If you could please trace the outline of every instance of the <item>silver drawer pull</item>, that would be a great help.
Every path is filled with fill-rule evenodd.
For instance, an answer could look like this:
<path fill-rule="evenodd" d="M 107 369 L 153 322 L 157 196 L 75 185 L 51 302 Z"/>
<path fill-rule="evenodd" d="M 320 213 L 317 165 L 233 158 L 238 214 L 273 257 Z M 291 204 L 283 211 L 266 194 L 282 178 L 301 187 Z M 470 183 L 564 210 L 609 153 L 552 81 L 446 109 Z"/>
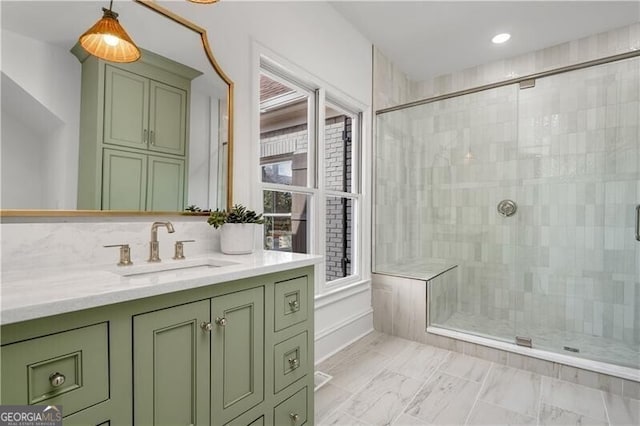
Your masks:
<path fill-rule="evenodd" d="M 50 384 L 54 387 L 58 387 L 65 383 L 66 379 L 64 375 L 58 372 L 51 374 L 49 377 Z"/>
<path fill-rule="evenodd" d="M 213 325 L 209 322 L 202 322 L 200 326 L 203 331 L 205 332 L 209 332 L 213 329 Z"/>
<path fill-rule="evenodd" d="M 297 311 L 299 308 L 299 302 L 296 300 L 292 300 L 288 302 L 291 309 L 291 311 Z"/>
<path fill-rule="evenodd" d="M 289 358 L 288 361 L 289 364 L 292 369 L 295 369 L 299 367 L 299 360 L 295 358 Z"/>
<path fill-rule="evenodd" d="M 223 326 L 222 327 L 226 326 L 227 322 L 227 319 L 223 317 L 222 318 L 218 317 L 215 319 L 215 323 L 219 326 Z"/>
<path fill-rule="evenodd" d="M 299 419 L 300 418 L 298 414 L 294 413 L 290 413 L 289 415 L 291 419 L 295 424 Z"/>

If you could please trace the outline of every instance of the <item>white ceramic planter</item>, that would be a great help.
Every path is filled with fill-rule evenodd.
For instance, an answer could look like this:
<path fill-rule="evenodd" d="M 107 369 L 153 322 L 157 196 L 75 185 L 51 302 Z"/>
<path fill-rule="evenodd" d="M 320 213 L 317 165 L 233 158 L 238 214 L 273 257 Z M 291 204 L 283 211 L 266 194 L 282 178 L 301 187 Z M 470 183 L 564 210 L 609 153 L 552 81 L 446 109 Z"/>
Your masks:
<path fill-rule="evenodd" d="M 256 228 L 254 224 L 226 223 L 221 226 L 220 242 L 221 246 L 221 251 L 226 254 L 248 254 L 253 252 L 254 248 L 254 240 Z"/>

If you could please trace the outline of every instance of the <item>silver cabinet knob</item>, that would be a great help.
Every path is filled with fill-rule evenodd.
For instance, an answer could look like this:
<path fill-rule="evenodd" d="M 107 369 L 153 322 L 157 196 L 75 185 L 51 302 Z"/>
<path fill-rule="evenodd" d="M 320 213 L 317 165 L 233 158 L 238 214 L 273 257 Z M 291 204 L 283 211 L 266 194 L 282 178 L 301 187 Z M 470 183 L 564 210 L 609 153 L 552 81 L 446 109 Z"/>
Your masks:
<path fill-rule="evenodd" d="M 227 319 L 223 317 L 222 318 L 218 317 L 215 319 L 215 323 L 219 326 L 223 326 L 222 327 L 226 326 L 227 322 Z"/>
<path fill-rule="evenodd" d="M 300 418 L 298 414 L 294 413 L 290 413 L 289 415 L 291 419 L 294 423 L 298 421 L 299 419 Z"/>
<path fill-rule="evenodd" d="M 66 379 L 64 375 L 58 372 L 51 374 L 49 377 L 50 384 L 54 387 L 58 387 L 65 383 Z"/>
<path fill-rule="evenodd" d="M 291 300 L 290 302 L 289 300 L 289 305 L 292 311 L 295 311 L 299 309 L 299 302 L 296 300 Z"/>
<path fill-rule="evenodd" d="M 296 369 L 299 365 L 299 360 L 295 358 L 289 358 L 288 361 L 289 364 L 292 369 Z"/>
<path fill-rule="evenodd" d="M 213 329 L 213 325 L 209 322 L 202 322 L 200 326 L 203 331 L 205 332 L 209 332 Z"/>

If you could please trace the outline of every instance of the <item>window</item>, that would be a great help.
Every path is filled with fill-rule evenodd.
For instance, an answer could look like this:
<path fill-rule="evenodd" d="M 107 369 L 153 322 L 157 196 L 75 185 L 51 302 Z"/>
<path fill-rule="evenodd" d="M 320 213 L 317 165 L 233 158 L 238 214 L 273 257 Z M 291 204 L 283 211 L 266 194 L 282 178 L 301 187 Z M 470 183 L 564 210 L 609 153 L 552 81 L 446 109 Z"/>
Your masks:
<path fill-rule="evenodd" d="M 322 88 L 306 84 L 270 64 L 263 65 L 260 78 L 260 161 L 265 222 L 264 249 L 304 253 L 321 253 L 325 255 L 324 288 L 328 289 L 360 280 L 358 219 L 361 199 L 359 178 L 360 112 L 334 99 Z"/>

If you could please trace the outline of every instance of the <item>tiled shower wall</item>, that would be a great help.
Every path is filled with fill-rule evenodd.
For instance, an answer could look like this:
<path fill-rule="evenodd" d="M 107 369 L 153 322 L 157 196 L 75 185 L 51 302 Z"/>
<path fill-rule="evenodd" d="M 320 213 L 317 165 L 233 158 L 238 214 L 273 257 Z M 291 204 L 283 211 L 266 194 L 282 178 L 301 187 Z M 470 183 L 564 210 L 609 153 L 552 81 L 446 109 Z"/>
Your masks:
<path fill-rule="evenodd" d="M 515 85 L 378 116 L 376 152 L 376 264 L 422 259 L 446 259 L 461 264 L 457 310 L 512 322 L 521 328 L 536 325 L 612 338 L 633 345 L 640 344 L 640 260 L 633 236 L 633 205 L 640 200 L 639 110 L 638 59 L 537 80 L 535 89 L 520 90 Z M 398 70 L 376 51 L 376 108 L 453 91 L 640 48 L 640 23 L 597 35 L 512 59 L 417 83 L 403 79 Z M 500 199 L 513 199 L 520 207 L 515 217 L 503 218 L 494 210 Z M 400 86 L 387 93 L 391 81 Z"/>
<path fill-rule="evenodd" d="M 640 58 L 538 80 L 536 88 L 523 90 L 507 87 L 448 100 L 400 112 L 411 116 L 416 143 L 424 145 L 423 153 L 414 166 L 420 170 L 420 184 L 412 186 L 426 202 L 422 207 L 421 256 L 430 260 L 443 258 L 460 265 L 458 311 L 514 323 L 514 332 L 525 333 L 528 327 L 539 327 L 611 338 L 633 345 L 639 344 L 638 303 L 640 265 L 636 259 L 638 247 L 634 237 L 635 213 L 640 175 L 638 143 L 639 139 Z M 514 217 L 506 218 L 498 215 L 495 207 L 501 199 L 514 199 L 520 208 Z"/>

